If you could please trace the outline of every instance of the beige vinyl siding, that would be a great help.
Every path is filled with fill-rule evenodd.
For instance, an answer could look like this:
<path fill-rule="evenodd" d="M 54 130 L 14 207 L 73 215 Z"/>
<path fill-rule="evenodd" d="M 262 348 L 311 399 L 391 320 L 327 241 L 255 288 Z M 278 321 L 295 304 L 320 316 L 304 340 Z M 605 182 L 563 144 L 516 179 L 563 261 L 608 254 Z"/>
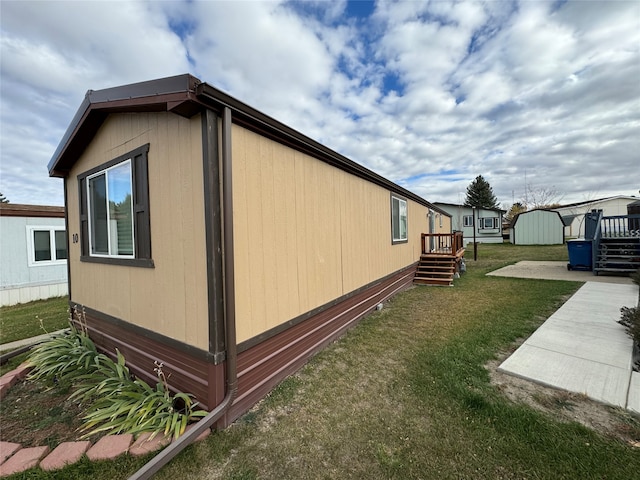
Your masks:
<path fill-rule="evenodd" d="M 408 243 L 391 245 L 391 192 L 332 166 L 235 125 L 232 132 L 236 311 L 238 341 L 242 342 L 417 261 L 420 254 L 420 234 L 427 231 L 427 208 L 408 199 Z M 443 223 L 443 230 L 451 227 L 447 217 Z"/>
<path fill-rule="evenodd" d="M 71 300 L 104 313 L 203 349 L 208 349 L 208 312 L 202 164 L 201 124 L 199 114 L 190 119 L 167 113 L 110 114 L 67 178 L 69 233 L 70 240 L 79 231 L 77 175 L 148 143 L 149 194 L 152 255 L 156 268 L 145 268 L 80 262 L 80 243 L 70 243 Z"/>

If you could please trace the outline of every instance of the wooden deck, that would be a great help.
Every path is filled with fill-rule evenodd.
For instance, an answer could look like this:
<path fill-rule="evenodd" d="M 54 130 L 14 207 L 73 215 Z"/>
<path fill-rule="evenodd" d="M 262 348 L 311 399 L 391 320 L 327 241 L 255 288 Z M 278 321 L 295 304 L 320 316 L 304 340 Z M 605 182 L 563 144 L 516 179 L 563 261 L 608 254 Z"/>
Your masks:
<path fill-rule="evenodd" d="M 459 268 L 459 264 L 464 254 L 465 250 L 463 243 L 463 232 L 454 232 L 450 234 L 421 234 L 421 255 L 414 280 L 414 284 L 450 286 L 453 285 L 453 279 Z"/>

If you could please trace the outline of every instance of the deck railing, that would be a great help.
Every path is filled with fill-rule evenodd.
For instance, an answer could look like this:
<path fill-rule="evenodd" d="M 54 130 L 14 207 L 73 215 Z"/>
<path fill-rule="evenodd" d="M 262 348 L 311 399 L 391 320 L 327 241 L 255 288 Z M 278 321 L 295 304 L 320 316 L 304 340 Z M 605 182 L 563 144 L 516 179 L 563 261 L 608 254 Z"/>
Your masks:
<path fill-rule="evenodd" d="M 596 274 L 598 256 L 602 239 L 613 238 L 629 238 L 640 237 L 640 214 L 636 214 L 613 216 L 603 216 L 602 211 L 588 214 L 586 215 L 596 223 L 592 233 L 587 228 L 585 235 L 587 240 L 592 239 L 592 266 L 594 274 Z"/>
<path fill-rule="evenodd" d="M 444 233 L 421 234 L 421 244 L 422 254 L 454 255 L 458 256 L 464 254 L 464 249 L 463 232 L 458 232 Z"/>
<path fill-rule="evenodd" d="M 608 216 L 601 217 L 600 228 L 601 226 L 601 238 L 621 238 L 640 237 L 640 214 L 632 214 L 630 215 Z"/>

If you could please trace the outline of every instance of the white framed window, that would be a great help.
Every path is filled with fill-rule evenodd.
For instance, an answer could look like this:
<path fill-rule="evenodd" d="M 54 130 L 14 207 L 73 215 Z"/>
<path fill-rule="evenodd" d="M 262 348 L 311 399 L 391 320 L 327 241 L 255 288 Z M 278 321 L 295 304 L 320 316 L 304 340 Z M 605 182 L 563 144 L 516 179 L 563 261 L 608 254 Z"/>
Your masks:
<path fill-rule="evenodd" d="M 149 143 L 79 175 L 78 179 L 80 199 L 80 233 L 81 261 L 154 268 L 151 254 L 148 175 L 148 159 Z"/>
<path fill-rule="evenodd" d="M 131 159 L 127 160 L 87 177 L 87 188 L 90 256 L 103 256 L 133 258 L 134 254 L 133 248 L 134 242 L 132 193 L 132 176 Z"/>
<path fill-rule="evenodd" d="M 403 243 L 408 241 L 408 227 L 407 204 L 407 200 L 391 195 L 391 215 L 392 237 L 392 244 L 399 243 Z"/>
<path fill-rule="evenodd" d="M 473 225 L 473 216 L 471 215 L 467 215 L 463 216 L 463 226 L 466 227 L 472 227 Z"/>
<path fill-rule="evenodd" d="M 487 217 L 483 218 L 480 218 L 480 228 L 483 229 L 498 229 L 499 227 L 499 218 L 497 217 Z"/>
<path fill-rule="evenodd" d="M 64 227 L 44 226 L 31 226 L 27 226 L 28 265 L 33 266 L 50 265 L 65 264 L 67 257 L 67 247 L 66 232 Z"/>

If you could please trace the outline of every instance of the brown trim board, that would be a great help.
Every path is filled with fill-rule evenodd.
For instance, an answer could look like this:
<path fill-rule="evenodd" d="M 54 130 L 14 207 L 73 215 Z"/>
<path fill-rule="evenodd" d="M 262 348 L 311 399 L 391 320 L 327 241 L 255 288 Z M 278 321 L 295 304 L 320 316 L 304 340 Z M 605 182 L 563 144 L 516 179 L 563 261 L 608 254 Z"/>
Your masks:
<path fill-rule="evenodd" d="M 84 311 L 88 319 L 94 319 L 103 323 L 112 325 L 117 329 L 126 331 L 128 336 L 139 336 L 150 340 L 160 345 L 164 345 L 170 348 L 184 353 L 208 363 L 213 363 L 213 359 L 209 352 L 151 330 L 147 329 L 85 306 L 71 300 L 69 303 L 71 309 L 78 307 L 79 311 Z M 121 341 L 126 344 L 125 340 Z"/>
<path fill-rule="evenodd" d="M 202 131 L 204 202 L 204 213 L 207 273 L 208 314 L 209 336 L 208 343 L 209 352 L 213 355 L 214 363 L 220 363 L 225 359 L 224 330 L 223 279 L 222 254 L 222 219 L 221 214 L 219 152 L 218 129 L 218 116 L 212 110 L 208 109 L 203 112 L 201 117 Z"/>
<path fill-rule="evenodd" d="M 224 375 L 220 365 L 214 365 L 207 359 L 208 353 L 167 338 L 161 339 L 157 333 L 145 336 L 143 329 L 85 307 L 86 326 L 91 338 L 98 347 L 114 360 L 116 356 L 116 349 L 124 355 L 128 367 L 133 374 L 155 387 L 158 380 L 154 372 L 155 362 L 162 362 L 164 371 L 167 376 L 170 390 L 190 393 L 194 395 L 202 408 L 210 410 L 217 405 L 209 403 L 209 399 L 216 400 L 216 384 L 223 381 L 216 376 Z M 70 302 L 73 308 L 74 303 Z"/>

